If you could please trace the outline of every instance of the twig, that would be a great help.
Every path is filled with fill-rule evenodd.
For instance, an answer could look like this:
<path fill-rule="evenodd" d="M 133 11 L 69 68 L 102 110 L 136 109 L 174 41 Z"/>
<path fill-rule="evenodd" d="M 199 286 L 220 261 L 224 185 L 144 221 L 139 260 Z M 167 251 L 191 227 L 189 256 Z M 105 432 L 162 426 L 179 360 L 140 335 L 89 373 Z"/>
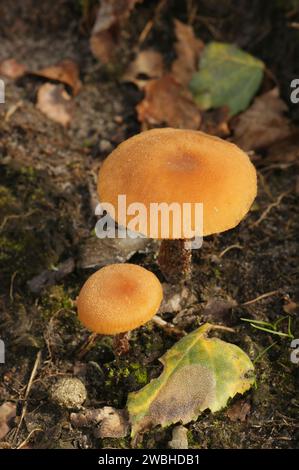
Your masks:
<path fill-rule="evenodd" d="M 259 218 L 259 219 L 252 224 L 251 224 L 250 228 L 256 227 L 257 226 L 267 217 L 269 213 L 274 207 L 278 207 L 280 204 L 283 198 L 289 194 L 290 192 L 291 191 L 286 191 L 279 195 L 279 197 L 272 203 L 268 206 Z"/>
<path fill-rule="evenodd" d="M 184 336 L 188 334 L 183 330 L 180 329 L 176 327 L 171 323 L 167 322 L 157 315 L 155 315 L 152 319 L 153 322 L 161 328 L 165 330 L 167 333 L 174 334 L 178 336 Z"/>
<path fill-rule="evenodd" d="M 240 245 L 238 244 L 234 244 L 232 245 L 231 245 L 226 248 L 219 254 L 219 258 L 222 258 L 226 253 L 232 249 L 238 249 L 242 250 L 244 248 Z"/>
<path fill-rule="evenodd" d="M 253 364 L 256 364 L 270 349 L 278 343 L 276 342 L 273 343 L 268 346 L 268 347 L 261 351 L 253 361 Z"/>
<path fill-rule="evenodd" d="M 221 330 L 229 332 L 235 333 L 235 330 L 233 328 L 224 326 L 222 325 L 216 325 L 212 324 L 210 329 Z"/>
<path fill-rule="evenodd" d="M 154 12 L 153 19 L 149 20 L 146 24 L 141 33 L 139 36 L 138 41 L 137 41 L 139 46 L 143 44 L 146 39 L 151 31 L 154 25 L 154 22 L 160 14 L 161 11 L 164 7 L 168 0 L 160 0 L 160 1 L 156 7 Z"/>
<path fill-rule="evenodd" d="M 271 200 L 272 198 L 273 200 L 273 196 L 270 189 L 268 184 L 266 183 L 265 176 L 259 171 L 257 171 L 257 174 L 261 184 L 265 192 Z"/>
<path fill-rule="evenodd" d="M 31 216 L 34 213 L 38 211 L 38 209 L 34 209 L 24 214 L 12 214 L 5 217 L 4 218 L 0 226 L 0 231 L 2 231 L 8 221 L 13 219 L 24 218 Z"/>
<path fill-rule="evenodd" d="M 99 336 L 97 333 L 91 333 L 85 341 L 78 351 L 77 355 L 78 359 L 82 359 L 90 350 L 94 344 L 96 340 Z"/>
<path fill-rule="evenodd" d="M 9 292 L 9 296 L 12 303 L 14 299 L 13 293 L 14 285 L 14 281 L 16 276 L 18 272 L 19 271 L 16 271 L 12 274 L 11 279 Z"/>
<path fill-rule="evenodd" d="M 13 442 L 17 442 L 16 441 L 18 435 L 25 416 L 27 411 L 27 401 L 30 391 L 40 363 L 41 355 L 41 351 L 38 351 L 32 371 L 27 385 L 23 401 L 24 401 L 24 404 L 22 410 L 21 417 L 14 436 Z"/>
<path fill-rule="evenodd" d="M 188 18 L 187 23 L 191 26 L 194 22 L 196 18 L 197 14 L 198 5 L 194 4 L 193 1 L 194 0 L 187 0 L 186 4 L 187 10 L 187 16 Z"/>
<path fill-rule="evenodd" d="M 138 43 L 139 45 L 143 44 L 152 29 L 154 24 L 153 20 L 149 20 L 146 24 L 141 33 L 138 39 Z"/>
<path fill-rule="evenodd" d="M 259 301 L 263 299 L 277 294 L 281 292 L 280 291 L 279 289 L 277 290 L 268 292 L 261 295 L 255 298 L 240 304 L 240 306 L 245 306 L 250 305 Z"/>
<path fill-rule="evenodd" d="M 18 102 L 10 107 L 5 115 L 4 120 L 6 122 L 8 122 L 15 112 L 23 105 L 23 101 L 21 100 L 18 101 Z"/>
<path fill-rule="evenodd" d="M 36 428 L 32 430 L 25 439 L 18 447 L 17 445 L 17 449 L 22 449 L 29 441 L 31 437 L 35 432 L 40 432 L 44 430 L 41 428 Z"/>

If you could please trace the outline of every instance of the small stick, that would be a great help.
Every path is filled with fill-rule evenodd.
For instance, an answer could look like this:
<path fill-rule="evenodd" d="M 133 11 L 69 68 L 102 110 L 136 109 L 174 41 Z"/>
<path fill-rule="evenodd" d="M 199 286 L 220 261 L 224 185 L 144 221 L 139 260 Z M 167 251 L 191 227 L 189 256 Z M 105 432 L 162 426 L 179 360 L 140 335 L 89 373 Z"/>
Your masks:
<path fill-rule="evenodd" d="M 17 445 L 17 449 L 22 449 L 29 441 L 32 435 L 36 432 L 41 432 L 44 430 L 41 428 L 34 428 L 28 435 L 22 443 L 18 446 Z"/>
<path fill-rule="evenodd" d="M 78 351 L 77 356 L 80 359 L 82 359 L 90 350 L 94 344 L 96 340 L 99 335 L 96 333 L 91 333 L 88 337 L 84 342 Z"/>
<path fill-rule="evenodd" d="M 230 332 L 235 333 L 235 330 L 233 328 L 224 326 L 222 325 L 215 325 L 211 324 L 211 329 L 221 330 Z"/>
<path fill-rule="evenodd" d="M 240 306 L 245 306 L 250 305 L 270 296 L 275 295 L 281 292 L 279 291 L 281 290 L 274 290 L 276 291 L 271 291 L 263 294 L 253 299 L 240 304 Z"/>
<path fill-rule="evenodd" d="M 9 296 L 12 303 L 14 300 L 14 293 L 13 295 L 14 288 L 14 284 L 15 278 L 18 273 L 18 271 L 16 271 L 12 274 L 11 279 L 9 292 Z"/>
<path fill-rule="evenodd" d="M 275 207 L 279 206 L 283 198 L 290 193 L 290 191 L 286 191 L 279 195 L 279 196 L 274 202 L 269 205 L 261 215 L 258 220 L 251 224 L 250 228 L 252 228 L 258 226 L 267 216 L 271 210 Z"/>
<path fill-rule="evenodd" d="M 244 248 L 240 245 L 238 244 L 234 244 L 230 246 L 229 246 L 222 251 L 219 255 L 219 258 L 222 258 L 226 253 L 232 249 L 238 249 L 242 250 Z"/>
<path fill-rule="evenodd" d="M 167 322 L 157 315 L 155 315 L 152 319 L 153 322 L 168 333 L 174 334 L 178 336 L 184 336 L 188 334 L 183 330 L 180 329 L 176 327 L 171 323 Z"/>
<path fill-rule="evenodd" d="M 41 351 L 39 350 L 37 354 L 33 368 L 27 385 L 23 401 L 24 401 L 24 403 L 19 423 L 16 430 L 13 440 L 13 442 L 16 442 L 17 437 L 19 433 L 21 426 L 27 411 L 27 401 L 30 391 L 40 363 L 41 355 Z"/>

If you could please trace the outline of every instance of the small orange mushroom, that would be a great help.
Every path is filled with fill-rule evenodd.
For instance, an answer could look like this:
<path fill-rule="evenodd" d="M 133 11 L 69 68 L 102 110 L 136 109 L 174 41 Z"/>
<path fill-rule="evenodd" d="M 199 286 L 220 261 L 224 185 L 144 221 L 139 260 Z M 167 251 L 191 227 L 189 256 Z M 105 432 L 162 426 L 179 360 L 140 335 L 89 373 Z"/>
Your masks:
<path fill-rule="evenodd" d="M 257 192 L 257 181 L 255 169 L 246 153 L 231 143 L 199 131 L 164 128 L 143 132 L 123 142 L 110 154 L 101 167 L 98 180 L 98 192 L 101 201 L 112 204 L 116 210 L 114 219 L 123 226 L 118 210 L 118 195 L 126 195 L 127 205 L 138 202 L 144 204 L 149 214 L 151 203 L 164 203 L 171 204 L 175 202 L 181 205 L 185 203 L 203 203 L 203 224 L 202 235 L 205 236 L 225 231 L 236 226 L 248 212 Z M 185 276 L 190 272 L 191 254 L 184 240 L 191 238 L 193 233 L 197 231 L 195 215 L 191 213 L 190 233 L 180 239 L 176 235 L 184 220 L 180 221 L 179 228 L 170 213 L 168 222 L 170 229 L 167 239 L 163 239 L 163 221 L 159 224 L 156 238 L 162 239 L 159 256 L 160 268 L 168 280 L 175 281 L 181 276 Z M 148 220 L 144 235 L 150 236 L 150 227 Z M 126 227 L 134 216 L 127 216 Z"/>
<path fill-rule="evenodd" d="M 117 264 L 109 265 L 99 270 L 89 277 L 81 289 L 77 302 L 78 314 L 81 321 L 88 329 L 96 333 L 106 335 L 113 335 L 130 331 L 142 325 L 148 321 L 157 313 L 163 297 L 162 287 L 158 279 L 154 274 L 139 265 L 128 264 Z"/>

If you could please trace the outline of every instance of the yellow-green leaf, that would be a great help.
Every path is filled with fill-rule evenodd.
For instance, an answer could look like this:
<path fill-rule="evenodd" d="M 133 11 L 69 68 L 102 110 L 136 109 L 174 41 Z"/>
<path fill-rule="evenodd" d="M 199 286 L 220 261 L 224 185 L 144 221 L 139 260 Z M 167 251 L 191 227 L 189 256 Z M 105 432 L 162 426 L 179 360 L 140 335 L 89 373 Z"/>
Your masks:
<path fill-rule="evenodd" d="M 197 103 L 203 110 L 224 106 L 228 106 L 230 113 L 230 117 L 247 108 L 258 89 L 261 83 L 263 77 L 264 65 L 262 61 L 243 51 L 234 45 L 217 42 L 213 42 L 206 46 L 201 57 L 199 72 L 195 73 L 190 83 L 190 87 Z"/>
<path fill-rule="evenodd" d="M 186 423 L 196 419 L 201 411 L 208 409 L 214 412 L 226 406 L 228 399 L 239 393 L 243 393 L 251 387 L 254 381 L 253 371 L 254 367 L 248 356 L 237 346 L 223 341 L 217 338 L 208 338 L 207 333 L 212 329 L 217 327 L 210 324 L 205 324 L 179 341 L 161 358 L 164 368 L 162 374 L 140 390 L 129 394 L 127 405 L 132 426 L 132 435 L 156 425 L 166 426 L 179 421 Z"/>

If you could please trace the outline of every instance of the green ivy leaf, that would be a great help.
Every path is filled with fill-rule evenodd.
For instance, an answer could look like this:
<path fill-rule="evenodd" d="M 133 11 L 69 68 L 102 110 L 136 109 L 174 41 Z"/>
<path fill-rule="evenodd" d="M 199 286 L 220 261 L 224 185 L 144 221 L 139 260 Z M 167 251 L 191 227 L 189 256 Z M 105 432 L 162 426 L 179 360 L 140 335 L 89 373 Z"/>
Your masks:
<path fill-rule="evenodd" d="M 206 334 L 217 326 L 206 324 L 178 341 L 161 359 L 164 366 L 162 374 L 140 390 L 129 394 L 127 405 L 132 426 L 132 435 L 156 425 L 166 426 L 179 421 L 184 424 L 196 419 L 201 411 L 208 409 L 215 412 L 226 406 L 228 399 L 239 393 L 243 393 L 249 389 L 255 381 L 253 373 L 254 367 L 248 356 L 237 346 L 223 341 L 217 338 L 208 338 Z"/>
<path fill-rule="evenodd" d="M 205 47 L 201 59 L 199 72 L 195 73 L 190 83 L 190 88 L 199 106 L 204 110 L 224 106 L 228 106 L 230 113 L 230 117 L 246 109 L 259 88 L 263 77 L 264 67 L 263 62 L 233 45 L 219 42 L 213 42 Z"/>

